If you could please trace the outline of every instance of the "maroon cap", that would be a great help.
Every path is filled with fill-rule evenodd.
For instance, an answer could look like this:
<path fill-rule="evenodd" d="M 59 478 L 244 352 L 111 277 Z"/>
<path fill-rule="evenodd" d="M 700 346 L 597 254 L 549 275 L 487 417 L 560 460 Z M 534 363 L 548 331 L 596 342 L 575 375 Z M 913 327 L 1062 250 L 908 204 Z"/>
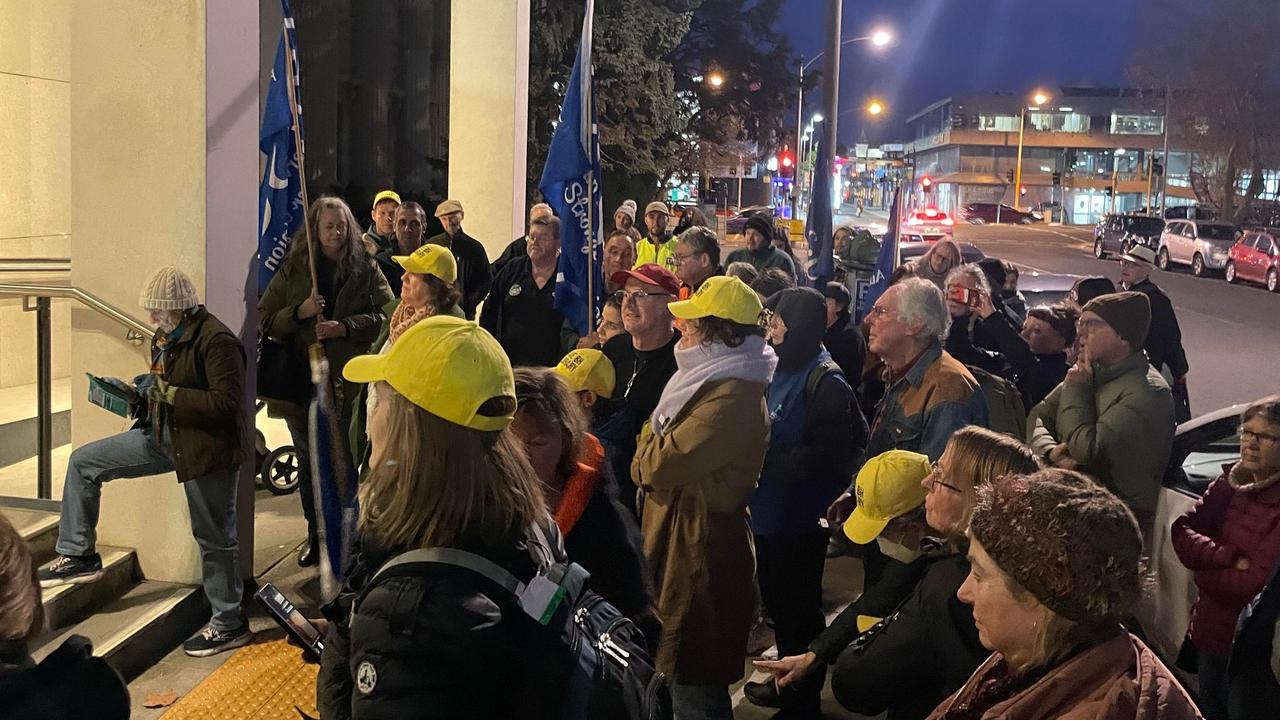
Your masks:
<path fill-rule="evenodd" d="M 628 278 L 633 278 L 647 284 L 654 285 L 662 288 L 673 296 L 678 296 L 680 289 L 680 281 L 673 273 L 662 266 L 655 263 L 648 263 L 634 268 L 628 271 L 624 270 L 615 272 L 609 279 L 618 286 L 624 284 Z"/>

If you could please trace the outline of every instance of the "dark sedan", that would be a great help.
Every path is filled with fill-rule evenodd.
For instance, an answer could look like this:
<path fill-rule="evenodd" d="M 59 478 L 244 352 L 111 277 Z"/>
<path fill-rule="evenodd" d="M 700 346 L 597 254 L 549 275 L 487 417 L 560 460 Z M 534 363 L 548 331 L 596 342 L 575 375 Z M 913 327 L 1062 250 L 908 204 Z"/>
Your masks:
<path fill-rule="evenodd" d="M 1139 214 L 1107 214 L 1096 224 L 1094 231 L 1094 255 L 1099 259 L 1105 259 L 1108 255 L 1125 253 L 1136 244 L 1142 244 L 1154 251 L 1158 249 L 1165 224 L 1161 219 Z"/>
<path fill-rule="evenodd" d="M 972 224 L 1000 223 L 1017 224 L 1029 224 L 1039 221 L 1035 214 L 1020 211 L 1006 204 L 979 202 L 968 204 L 962 207 L 958 214 L 960 218 Z"/>
<path fill-rule="evenodd" d="M 762 215 L 768 219 L 772 223 L 774 219 L 775 208 L 770 206 L 752 206 L 744 209 L 726 220 L 726 235 L 739 235 L 744 232 L 747 220 L 754 215 Z"/>

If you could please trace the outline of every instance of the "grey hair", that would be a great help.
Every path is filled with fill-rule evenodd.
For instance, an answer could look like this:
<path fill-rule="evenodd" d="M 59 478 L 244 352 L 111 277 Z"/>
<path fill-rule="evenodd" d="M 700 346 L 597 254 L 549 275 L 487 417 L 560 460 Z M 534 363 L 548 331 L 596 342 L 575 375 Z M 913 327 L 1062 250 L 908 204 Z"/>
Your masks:
<path fill-rule="evenodd" d="M 542 202 L 530 206 L 529 214 L 531 218 L 536 212 L 543 211 L 550 215 L 554 215 L 554 209 L 549 204 Z"/>
<path fill-rule="evenodd" d="M 716 234 L 708 228 L 700 226 L 691 226 L 679 235 L 678 241 L 688 244 L 695 253 L 706 253 L 710 257 L 713 267 L 718 267 L 720 263 L 720 245 Z"/>
<path fill-rule="evenodd" d="M 981 268 L 974 264 L 962 264 L 949 271 L 945 279 L 944 286 L 949 286 L 955 282 L 958 278 L 967 276 L 972 279 L 978 289 L 990 296 L 992 292 L 988 278 Z"/>
<path fill-rule="evenodd" d="M 922 278 L 907 278 L 898 283 L 895 287 L 901 287 L 897 297 L 897 313 L 900 320 L 907 325 L 922 325 L 918 337 L 937 340 L 943 343 L 951 325 L 951 317 L 946 305 L 942 291 L 930 281 Z"/>

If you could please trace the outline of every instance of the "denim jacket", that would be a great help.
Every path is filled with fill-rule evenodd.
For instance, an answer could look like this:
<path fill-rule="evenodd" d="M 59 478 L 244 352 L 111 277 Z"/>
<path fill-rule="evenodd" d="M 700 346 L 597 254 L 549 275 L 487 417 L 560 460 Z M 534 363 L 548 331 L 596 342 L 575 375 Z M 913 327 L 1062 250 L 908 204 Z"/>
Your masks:
<path fill-rule="evenodd" d="M 987 404 L 977 381 L 964 365 L 942 349 L 941 344 L 935 342 L 926 349 L 904 376 L 894 381 L 885 368 L 885 384 L 887 388 L 872 427 L 867 453 L 868 459 L 893 448 L 923 453 L 935 462 L 940 457 L 950 437 L 956 430 L 971 424 L 986 426 L 988 421 Z"/>

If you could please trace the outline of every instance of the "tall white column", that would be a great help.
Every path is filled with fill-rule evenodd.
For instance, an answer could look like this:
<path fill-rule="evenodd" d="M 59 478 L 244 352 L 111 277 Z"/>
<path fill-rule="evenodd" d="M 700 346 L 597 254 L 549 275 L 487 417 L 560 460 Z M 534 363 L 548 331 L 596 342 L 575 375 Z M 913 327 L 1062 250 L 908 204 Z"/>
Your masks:
<path fill-rule="evenodd" d="M 524 232 L 528 110 L 529 0 L 451 0 L 449 146 L 449 196 L 462 202 L 465 211 L 464 230 L 484 244 L 491 258 L 497 256 L 513 238 Z"/>

